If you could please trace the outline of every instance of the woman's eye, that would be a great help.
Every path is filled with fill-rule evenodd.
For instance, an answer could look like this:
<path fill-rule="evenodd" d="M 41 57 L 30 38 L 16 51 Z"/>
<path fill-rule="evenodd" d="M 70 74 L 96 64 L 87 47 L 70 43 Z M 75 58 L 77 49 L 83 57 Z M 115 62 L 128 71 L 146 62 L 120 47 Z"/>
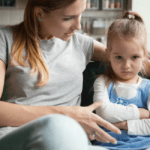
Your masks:
<path fill-rule="evenodd" d="M 116 59 L 122 59 L 122 56 L 116 56 Z"/>
<path fill-rule="evenodd" d="M 64 18 L 64 21 L 68 21 L 74 18 L 72 17 L 68 18 Z"/>

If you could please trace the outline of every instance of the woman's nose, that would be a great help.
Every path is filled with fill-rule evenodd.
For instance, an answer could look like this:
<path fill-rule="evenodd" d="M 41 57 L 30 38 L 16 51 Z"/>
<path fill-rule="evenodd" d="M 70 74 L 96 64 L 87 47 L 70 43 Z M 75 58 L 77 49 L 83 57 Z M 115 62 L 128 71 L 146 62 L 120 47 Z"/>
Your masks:
<path fill-rule="evenodd" d="M 81 22 L 81 16 L 80 16 L 76 19 L 74 27 L 76 30 L 81 30 L 81 25 L 80 20 Z"/>

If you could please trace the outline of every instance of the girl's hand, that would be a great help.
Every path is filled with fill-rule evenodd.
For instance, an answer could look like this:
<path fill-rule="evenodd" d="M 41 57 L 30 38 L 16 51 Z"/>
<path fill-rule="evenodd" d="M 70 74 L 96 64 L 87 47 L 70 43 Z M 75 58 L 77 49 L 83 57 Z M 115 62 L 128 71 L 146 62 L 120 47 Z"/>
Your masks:
<path fill-rule="evenodd" d="M 120 129 L 127 130 L 128 130 L 127 121 L 121 121 L 123 122 L 112 123 L 113 125 Z"/>
<path fill-rule="evenodd" d="M 77 121 L 78 121 L 85 131 L 86 132 L 89 139 L 89 140 L 93 140 L 95 139 L 102 142 L 107 143 L 112 142 L 110 143 L 116 144 L 118 144 L 117 143 L 116 139 L 112 137 L 107 133 L 100 128 L 99 125 L 104 127 L 111 131 L 116 133 L 121 134 L 121 131 L 110 123 L 106 121 L 97 115 L 93 113 L 94 110 L 102 105 L 102 100 L 101 102 L 97 102 L 92 104 L 92 105 L 85 107 L 78 106 L 74 106 L 70 107 L 70 111 L 65 114 L 73 118 Z"/>
<path fill-rule="evenodd" d="M 139 110 L 140 115 L 140 119 L 146 119 L 150 118 L 150 112 L 146 109 L 142 108 L 138 108 Z"/>
<path fill-rule="evenodd" d="M 140 119 L 146 119 L 150 118 L 150 112 L 146 109 L 142 108 L 138 108 L 139 110 L 140 115 Z M 121 122 L 114 123 L 112 124 L 120 129 L 127 130 L 128 130 L 127 121 L 123 121 Z"/>

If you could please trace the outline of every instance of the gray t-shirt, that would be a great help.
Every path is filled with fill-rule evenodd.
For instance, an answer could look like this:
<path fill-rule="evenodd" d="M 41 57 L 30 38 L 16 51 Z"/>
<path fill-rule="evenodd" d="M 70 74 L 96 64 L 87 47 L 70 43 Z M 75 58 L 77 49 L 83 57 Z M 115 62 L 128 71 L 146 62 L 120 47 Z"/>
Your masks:
<path fill-rule="evenodd" d="M 64 41 L 60 39 L 56 38 L 48 40 L 40 40 L 39 43 L 45 62 L 49 65 L 50 77 L 49 81 L 47 85 L 39 88 L 36 86 L 38 75 L 31 77 L 29 72 L 30 68 L 29 67 L 15 66 L 10 65 L 10 55 L 13 42 L 12 27 L 6 27 L 1 29 L 0 30 L 0 59 L 3 60 L 6 65 L 6 70 L 5 83 L 7 96 L 1 98 L 6 102 L 14 103 L 23 105 L 46 106 L 62 106 L 60 105 L 71 106 L 80 105 L 83 80 L 83 72 L 91 59 L 93 55 L 94 48 L 93 47 L 93 38 L 77 33 L 75 33 L 69 41 Z M 1 127 L 0 132 L 0 138 L 2 134 Z"/>

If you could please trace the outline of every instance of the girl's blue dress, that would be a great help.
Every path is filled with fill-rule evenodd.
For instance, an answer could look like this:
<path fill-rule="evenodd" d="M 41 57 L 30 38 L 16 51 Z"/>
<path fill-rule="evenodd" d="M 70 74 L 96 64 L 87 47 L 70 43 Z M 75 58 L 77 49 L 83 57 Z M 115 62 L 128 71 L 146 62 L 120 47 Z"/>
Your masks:
<path fill-rule="evenodd" d="M 113 137 L 117 140 L 117 145 L 109 143 L 103 143 L 95 140 L 94 142 L 93 140 L 93 145 L 97 145 L 105 147 L 111 150 L 115 149 L 120 150 L 144 150 L 150 147 L 150 135 L 146 136 L 143 136 L 129 135 L 126 130 L 122 130 L 122 134 L 120 135 L 114 133 L 104 128 L 101 128 L 104 130 Z M 134 104 L 139 108 L 143 108 L 147 109 L 147 103 L 150 87 L 150 82 L 148 79 L 144 79 L 143 83 L 141 85 L 138 89 L 137 91 L 137 95 L 134 98 L 130 99 L 125 99 L 121 97 L 118 97 L 115 93 L 115 92 L 113 88 L 113 82 L 109 84 L 108 91 L 110 101 L 114 103 L 121 104 L 125 106 L 129 105 L 130 104 Z"/>

